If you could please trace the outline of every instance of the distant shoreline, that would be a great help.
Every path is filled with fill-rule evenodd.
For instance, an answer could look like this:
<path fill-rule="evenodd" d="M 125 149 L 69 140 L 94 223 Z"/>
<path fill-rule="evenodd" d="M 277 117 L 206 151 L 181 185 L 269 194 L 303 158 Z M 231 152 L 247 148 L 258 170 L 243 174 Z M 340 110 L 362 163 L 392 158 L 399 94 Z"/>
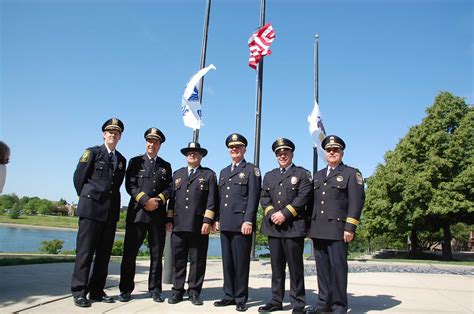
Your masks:
<path fill-rule="evenodd" d="M 0 222 L 0 226 L 5 226 L 23 228 L 34 229 L 38 229 L 57 230 L 66 230 L 77 231 L 77 228 L 57 227 L 47 226 L 43 226 L 24 224 L 6 223 Z"/>
<path fill-rule="evenodd" d="M 24 224 L 4 223 L 0 222 L 0 226 L 16 227 L 20 228 L 35 229 L 56 230 L 72 231 L 76 231 L 79 229 L 75 228 L 59 227 L 43 226 Z M 116 231 L 116 234 L 123 235 L 125 234 L 125 231 Z"/>

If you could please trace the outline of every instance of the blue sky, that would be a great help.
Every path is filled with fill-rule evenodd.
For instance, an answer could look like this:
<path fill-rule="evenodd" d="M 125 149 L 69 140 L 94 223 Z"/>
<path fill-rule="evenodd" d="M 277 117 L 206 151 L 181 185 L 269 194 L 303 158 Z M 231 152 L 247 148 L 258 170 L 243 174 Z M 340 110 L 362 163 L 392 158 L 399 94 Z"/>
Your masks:
<path fill-rule="evenodd" d="M 199 70 L 205 0 L 172 1 L 148 0 L 121 1 L 103 0 L 1 0 L 0 5 L 1 35 L 1 78 L 0 139 L 8 143 L 12 151 L 4 193 L 78 202 L 71 178 L 84 148 L 102 143 L 100 125 L 110 117 L 118 117 L 125 123 L 125 130 L 118 148 L 128 159 L 145 151 L 144 130 L 153 126 L 160 128 L 167 138 L 160 151 L 160 156 L 171 162 L 174 171 L 186 163 L 179 150 L 192 140 L 192 130 L 183 126 L 181 114 L 181 96 L 190 77 Z M 260 164 L 263 173 L 277 166 L 270 146 L 277 137 L 288 137 L 296 144 L 295 163 L 312 170 L 312 143 L 308 132 L 306 118 L 313 106 L 314 82 L 314 35 L 319 33 L 319 101 L 327 132 L 341 136 L 347 144 L 344 162 L 360 169 L 365 177 L 371 175 L 387 150 L 392 150 L 413 124 L 419 124 L 438 93 L 447 90 L 473 104 L 473 2 L 468 0 L 368 1 L 287 1 L 267 0 L 266 21 L 272 23 L 276 32 L 272 56 L 265 57 Z M 254 161 L 254 136 L 256 93 L 256 72 L 249 68 L 247 41 L 251 33 L 259 26 L 260 0 L 213 0 L 211 10 L 206 64 L 212 63 L 218 68 L 205 76 L 203 100 L 204 127 L 200 131 L 200 143 L 210 151 L 202 163 L 218 172 L 230 162 L 224 140 L 232 132 L 242 133 L 249 141 L 247 160 Z M 128 197 L 122 188 L 124 204 Z"/>

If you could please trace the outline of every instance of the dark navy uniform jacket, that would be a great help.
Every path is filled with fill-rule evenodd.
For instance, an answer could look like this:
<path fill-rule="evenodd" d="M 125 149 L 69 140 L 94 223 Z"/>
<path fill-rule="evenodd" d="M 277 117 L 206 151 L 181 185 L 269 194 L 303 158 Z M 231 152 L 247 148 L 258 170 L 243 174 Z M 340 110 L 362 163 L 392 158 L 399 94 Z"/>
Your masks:
<path fill-rule="evenodd" d="M 231 172 L 231 165 L 221 170 L 220 174 L 219 187 L 220 202 L 219 211 L 219 226 L 221 231 L 241 232 L 241 227 L 243 222 L 249 222 L 256 225 L 256 217 L 261 188 L 261 177 L 259 168 L 243 159 L 235 169 Z"/>
<path fill-rule="evenodd" d="M 217 189 L 217 181 L 215 172 L 208 168 L 199 166 L 189 179 L 188 176 L 188 167 L 181 168 L 174 172 L 173 177 L 172 194 L 168 206 L 168 221 L 173 223 L 173 232 L 195 232 L 200 233 L 203 222 L 212 224 L 218 211 L 217 200 L 218 196 Z"/>
<path fill-rule="evenodd" d="M 264 177 L 260 202 L 264 212 L 264 217 L 261 232 L 266 235 L 276 237 L 305 237 L 307 233 L 306 230 L 307 206 L 310 202 L 312 190 L 312 185 L 310 177 L 310 172 L 304 168 L 293 165 L 282 175 L 278 167 L 266 173 Z M 275 225 L 271 220 L 272 213 L 281 211 L 287 220 L 281 225 Z"/>
<path fill-rule="evenodd" d="M 73 180 L 76 191 L 79 196 L 79 200 L 77 210 L 77 216 L 99 221 L 118 221 L 120 210 L 120 187 L 123 182 L 125 174 L 126 159 L 115 149 L 115 163 L 111 163 L 105 144 L 86 149 L 79 162 L 75 171 Z"/>
<path fill-rule="evenodd" d="M 164 224 L 166 221 L 166 203 L 171 194 L 172 172 L 170 163 L 157 156 L 155 161 L 151 163 L 150 158 L 145 154 L 131 159 L 127 168 L 125 185 L 127 191 L 131 196 L 127 213 L 127 222 L 140 222 L 147 223 L 160 221 Z M 150 198 L 160 198 L 160 206 L 154 211 L 147 211 L 144 207 Z"/>
<path fill-rule="evenodd" d="M 312 211 L 309 235 L 312 238 L 316 238 L 334 240 L 343 240 L 344 230 L 354 232 L 359 222 L 361 213 L 365 198 L 364 186 L 362 176 L 359 170 L 345 165 L 341 163 L 326 178 L 327 167 L 317 172 L 314 178 L 314 204 Z"/>

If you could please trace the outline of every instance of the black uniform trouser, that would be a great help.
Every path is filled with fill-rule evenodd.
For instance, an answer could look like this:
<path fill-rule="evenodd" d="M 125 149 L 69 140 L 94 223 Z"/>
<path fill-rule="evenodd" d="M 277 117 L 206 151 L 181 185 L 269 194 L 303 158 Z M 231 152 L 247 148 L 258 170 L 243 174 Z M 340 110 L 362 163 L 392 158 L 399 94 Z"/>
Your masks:
<path fill-rule="evenodd" d="M 252 235 L 244 235 L 240 232 L 236 232 L 222 231 L 220 236 L 221 240 L 222 259 L 224 279 L 224 300 L 234 300 L 238 303 L 246 303 L 248 298 L 248 287 L 250 263 L 250 257 L 252 242 Z"/>
<path fill-rule="evenodd" d="M 348 244 L 341 240 L 313 239 L 313 244 L 315 251 L 315 259 L 317 271 L 318 290 L 319 288 L 317 306 L 322 309 L 327 310 L 332 310 L 336 313 L 347 313 L 347 288 L 348 266 L 347 262 Z"/>
<path fill-rule="evenodd" d="M 188 232 L 172 232 L 171 238 L 172 256 L 172 270 L 173 286 L 172 288 L 173 294 L 183 295 L 185 291 L 184 287 L 186 276 L 186 272 L 188 257 L 189 255 L 190 267 L 188 279 L 188 295 L 200 295 L 202 288 L 205 274 L 207 254 L 208 249 L 209 235 L 201 235 L 200 233 Z"/>
<path fill-rule="evenodd" d="M 124 244 L 124 249 L 121 266 L 120 281 L 119 288 L 121 292 L 126 292 L 130 293 L 135 289 L 134 280 L 136 268 L 136 260 L 139 250 L 143 243 L 146 235 L 150 249 L 150 265 L 148 281 L 148 291 L 162 293 L 162 261 L 165 242 L 166 232 L 164 224 L 156 222 L 148 223 L 143 223 L 137 222 L 135 223 L 127 223 Z"/>
<path fill-rule="evenodd" d="M 71 290 L 74 296 L 87 295 L 88 292 L 95 295 L 103 295 L 108 271 L 108 266 L 110 258 L 116 230 L 116 221 L 111 221 L 101 222 L 81 217 L 79 220 L 79 225 L 76 242 L 76 259 L 71 284 Z M 95 257 L 91 276 L 90 274 L 91 266 L 95 252 Z"/>
<path fill-rule="evenodd" d="M 272 276 L 272 298 L 271 303 L 277 305 L 281 305 L 283 301 L 285 289 L 285 274 L 286 262 L 288 264 L 290 275 L 290 302 L 293 308 L 303 308 L 305 304 L 304 268 L 303 263 L 304 237 L 290 238 L 269 237 L 269 244 L 271 260 Z"/>

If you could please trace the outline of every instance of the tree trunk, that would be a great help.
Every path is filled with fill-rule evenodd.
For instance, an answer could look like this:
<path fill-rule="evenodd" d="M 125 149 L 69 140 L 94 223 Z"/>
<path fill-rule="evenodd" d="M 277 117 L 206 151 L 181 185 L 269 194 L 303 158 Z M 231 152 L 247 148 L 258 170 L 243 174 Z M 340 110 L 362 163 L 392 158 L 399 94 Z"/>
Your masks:
<path fill-rule="evenodd" d="M 410 241 L 411 243 L 409 255 L 413 258 L 422 256 L 421 255 L 421 247 L 420 247 L 417 235 L 417 231 L 416 230 L 412 230 L 410 234 Z"/>
<path fill-rule="evenodd" d="M 442 246 L 443 258 L 445 260 L 452 260 L 451 237 L 452 238 L 450 229 L 450 225 L 449 223 L 445 223 L 443 227 L 443 242 Z"/>

